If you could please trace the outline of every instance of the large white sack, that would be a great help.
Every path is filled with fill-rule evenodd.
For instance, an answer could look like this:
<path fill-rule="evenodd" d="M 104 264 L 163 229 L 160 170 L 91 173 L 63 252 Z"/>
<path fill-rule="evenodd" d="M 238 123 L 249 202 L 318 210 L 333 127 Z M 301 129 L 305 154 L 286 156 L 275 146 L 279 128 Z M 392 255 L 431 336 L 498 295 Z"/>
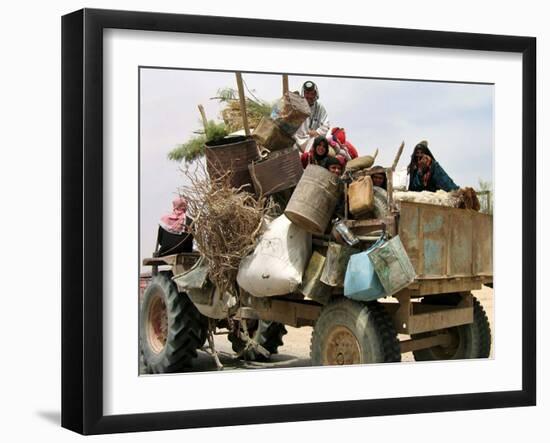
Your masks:
<path fill-rule="evenodd" d="M 242 260 L 238 270 L 237 281 L 239 286 L 254 296 L 261 297 L 287 294 L 294 291 L 302 282 L 302 276 L 311 254 L 311 234 L 293 224 L 285 215 L 281 215 L 270 223 L 261 238 L 253 253 Z"/>

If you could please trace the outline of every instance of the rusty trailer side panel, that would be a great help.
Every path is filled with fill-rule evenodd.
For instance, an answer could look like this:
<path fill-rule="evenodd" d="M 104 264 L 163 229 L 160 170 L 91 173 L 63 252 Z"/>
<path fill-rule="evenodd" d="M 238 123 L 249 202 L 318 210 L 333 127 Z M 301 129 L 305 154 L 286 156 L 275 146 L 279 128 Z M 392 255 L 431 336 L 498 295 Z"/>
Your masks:
<path fill-rule="evenodd" d="M 412 202 L 401 202 L 398 232 L 415 270 L 418 282 L 437 279 L 446 280 L 459 278 L 469 280 L 492 281 L 493 272 L 492 257 L 493 246 L 492 242 L 493 228 L 492 216 L 474 211 Z"/>

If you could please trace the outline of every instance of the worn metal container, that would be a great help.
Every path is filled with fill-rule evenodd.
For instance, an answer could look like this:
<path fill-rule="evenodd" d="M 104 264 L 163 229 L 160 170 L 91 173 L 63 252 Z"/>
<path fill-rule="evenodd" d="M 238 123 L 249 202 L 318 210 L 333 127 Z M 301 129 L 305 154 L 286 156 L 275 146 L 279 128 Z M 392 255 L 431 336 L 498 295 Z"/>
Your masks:
<path fill-rule="evenodd" d="M 254 130 L 252 136 L 258 144 L 266 148 L 271 151 L 275 151 L 285 149 L 291 147 L 295 142 L 294 138 L 283 131 L 272 119 L 263 116 L 258 125 Z"/>
<path fill-rule="evenodd" d="M 302 284 L 300 287 L 300 292 L 308 299 L 316 301 L 322 304 L 328 303 L 332 292 L 332 288 L 321 281 L 321 275 L 325 266 L 325 256 L 318 251 L 314 251 L 310 259 L 307 267 L 304 273 Z"/>
<path fill-rule="evenodd" d="M 415 280 L 416 272 L 398 235 L 370 251 L 368 255 L 374 267 L 376 273 L 384 289 L 386 295 L 392 295 L 411 284 Z"/>
<path fill-rule="evenodd" d="M 351 256 L 361 251 L 359 249 L 353 248 L 333 242 L 329 242 L 326 259 L 326 261 L 321 278 L 320 276 L 321 281 L 327 285 L 334 287 L 343 287 L 347 266 Z"/>
<path fill-rule="evenodd" d="M 350 212 L 355 216 L 360 216 L 374 209 L 374 198 L 372 177 L 368 176 L 364 176 L 350 183 L 348 190 L 348 203 Z"/>
<path fill-rule="evenodd" d="M 320 234 L 324 233 L 333 214 L 342 192 L 341 186 L 338 178 L 326 169 L 317 165 L 308 165 L 293 193 L 284 213 L 296 225 L 309 232 Z"/>
<path fill-rule="evenodd" d="M 256 142 L 253 138 L 242 136 L 236 136 L 232 137 L 227 137 L 219 141 L 206 143 L 206 157 L 207 171 L 212 178 L 221 176 L 230 171 L 230 182 L 233 187 L 238 188 L 242 186 L 247 186 L 246 190 L 251 192 L 253 187 L 252 182 L 248 168 L 249 163 L 258 159 L 259 155 Z"/>
<path fill-rule="evenodd" d="M 366 301 L 375 300 L 385 295 L 385 291 L 375 270 L 372 262 L 369 256 L 370 251 L 377 247 L 381 241 L 373 245 L 369 250 L 352 255 L 349 260 L 347 266 L 344 283 L 344 296 L 353 300 Z"/>
<path fill-rule="evenodd" d="M 268 195 L 292 188 L 297 185 L 303 173 L 303 168 L 300 159 L 300 155 L 297 149 L 293 148 L 275 152 L 269 155 L 266 159 L 251 163 L 249 166 L 249 170 L 255 190 L 257 194 Z"/>

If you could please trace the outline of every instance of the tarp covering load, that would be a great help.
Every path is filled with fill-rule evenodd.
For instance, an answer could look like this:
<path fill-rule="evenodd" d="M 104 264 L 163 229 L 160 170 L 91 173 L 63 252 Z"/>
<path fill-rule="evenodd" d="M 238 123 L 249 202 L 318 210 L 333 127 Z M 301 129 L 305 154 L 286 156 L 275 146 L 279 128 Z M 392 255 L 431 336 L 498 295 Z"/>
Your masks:
<path fill-rule="evenodd" d="M 242 260 L 237 277 L 237 281 L 240 287 L 251 294 L 260 297 L 280 295 L 291 293 L 302 283 L 302 276 L 311 255 L 311 235 L 307 232 L 292 223 L 283 215 L 271 222 L 261 237 L 253 253 Z"/>

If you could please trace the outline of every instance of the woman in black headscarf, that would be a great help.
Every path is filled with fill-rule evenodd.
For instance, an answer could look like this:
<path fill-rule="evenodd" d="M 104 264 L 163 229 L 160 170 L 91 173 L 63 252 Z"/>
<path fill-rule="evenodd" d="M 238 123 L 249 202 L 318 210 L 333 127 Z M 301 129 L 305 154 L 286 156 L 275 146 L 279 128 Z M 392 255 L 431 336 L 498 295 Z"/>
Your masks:
<path fill-rule="evenodd" d="M 459 188 L 438 163 L 429 149 L 427 141 L 421 141 L 416 146 L 411 156 L 411 160 L 407 169 L 409 176 L 409 191 L 427 191 L 434 192 L 441 189 L 448 192 Z"/>

